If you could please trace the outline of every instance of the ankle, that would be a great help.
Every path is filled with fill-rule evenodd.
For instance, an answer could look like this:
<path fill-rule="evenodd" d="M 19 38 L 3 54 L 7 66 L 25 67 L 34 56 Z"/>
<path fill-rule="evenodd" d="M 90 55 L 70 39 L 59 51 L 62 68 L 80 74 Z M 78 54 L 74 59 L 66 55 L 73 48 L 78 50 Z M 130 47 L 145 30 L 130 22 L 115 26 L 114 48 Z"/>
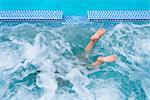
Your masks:
<path fill-rule="evenodd" d="M 104 62 L 104 57 L 98 57 L 97 60 L 99 62 Z"/>
<path fill-rule="evenodd" d="M 90 42 L 94 44 L 95 42 L 96 44 L 97 40 L 90 39 Z"/>
<path fill-rule="evenodd" d="M 90 36 L 90 41 L 97 41 L 95 38 L 91 37 Z"/>

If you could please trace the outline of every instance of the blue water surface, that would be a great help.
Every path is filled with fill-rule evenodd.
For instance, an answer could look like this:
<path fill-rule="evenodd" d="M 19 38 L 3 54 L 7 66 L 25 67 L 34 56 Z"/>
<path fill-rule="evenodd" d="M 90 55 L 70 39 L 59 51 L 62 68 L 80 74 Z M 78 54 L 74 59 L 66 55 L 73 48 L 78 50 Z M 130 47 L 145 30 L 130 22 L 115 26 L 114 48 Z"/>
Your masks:
<path fill-rule="evenodd" d="M 149 100 L 150 98 L 150 44 L 149 46 L 150 40 L 150 26 L 149 21 L 104 21 L 94 22 L 88 21 L 78 22 L 70 24 L 64 21 L 63 23 L 57 22 L 1 22 L 0 25 L 0 92 L 1 90 L 0 97 L 1 100 Z M 91 35 L 95 33 L 100 27 L 106 29 L 106 33 L 104 35 L 95 45 L 90 54 L 84 54 L 84 48 L 88 42 Z M 112 63 L 105 63 L 95 69 L 88 69 L 90 63 L 95 61 L 98 56 L 105 56 L 115 54 L 118 56 L 116 61 Z"/>

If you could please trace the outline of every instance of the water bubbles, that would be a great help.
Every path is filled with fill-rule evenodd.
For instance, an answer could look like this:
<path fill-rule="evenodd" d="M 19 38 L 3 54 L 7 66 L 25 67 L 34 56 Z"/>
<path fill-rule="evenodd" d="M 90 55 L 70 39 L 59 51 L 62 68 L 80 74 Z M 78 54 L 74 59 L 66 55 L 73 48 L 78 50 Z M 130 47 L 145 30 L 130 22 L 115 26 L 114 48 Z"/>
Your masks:
<path fill-rule="evenodd" d="M 136 99 L 143 100 L 150 97 L 149 90 L 149 78 L 150 80 L 149 74 L 150 70 L 149 66 L 150 54 L 150 48 L 149 46 L 150 40 L 148 32 L 150 31 L 150 24 L 134 24 L 131 22 L 129 23 L 125 22 L 115 23 L 110 27 L 108 24 L 109 29 L 105 35 L 96 43 L 96 46 L 91 53 L 87 57 L 83 57 L 84 53 L 82 53 L 86 44 L 89 40 L 89 38 L 93 33 L 99 25 L 105 25 L 105 23 L 89 23 L 91 24 L 86 23 L 70 25 L 63 25 L 55 28 L 42 24 L 34 24 L 24 23 L 16 25 L 5 25 L 0 26 L 0 91 L 1 89 L 0 99 L 19 100 L 21 99 L 26 100 L 94 100 L 125 100 L 123 99 L 135 100 Z M 118 56 L 118 60 L 113 63 L 106 63 L 100 66 L 100 69 L 94 70 L 89 70 L 86 68 L 90 62 L 95 57 L 102 55 L 103 56 L 110 54 L 115 54 Z"/>

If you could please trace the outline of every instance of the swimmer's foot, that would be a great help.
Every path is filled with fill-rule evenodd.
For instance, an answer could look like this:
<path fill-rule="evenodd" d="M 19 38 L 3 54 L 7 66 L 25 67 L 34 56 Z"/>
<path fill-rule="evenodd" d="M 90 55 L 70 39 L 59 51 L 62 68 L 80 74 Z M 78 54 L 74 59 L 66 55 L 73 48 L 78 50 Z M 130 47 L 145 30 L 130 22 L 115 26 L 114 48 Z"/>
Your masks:
<path fill-rule="evenodd" d="M 117 58 L 117 56 L 115 55 L 109 55 L 111 56 L 102 57 L 98 57 L 96 61 L 95 62 L 91 64 L 91 66 L 96 67 L 101 64 L 107 62 L 112 62 L 116 60 Z"/>
<path fill-rule="evenodd" d="M 87 52 L 91 50 L 98 39 L 105 33 L 105 29 L 99 29 L 95 34 L 90 37 L 90 41 L 86 47 L 85 48 L 85 52 Z"/>

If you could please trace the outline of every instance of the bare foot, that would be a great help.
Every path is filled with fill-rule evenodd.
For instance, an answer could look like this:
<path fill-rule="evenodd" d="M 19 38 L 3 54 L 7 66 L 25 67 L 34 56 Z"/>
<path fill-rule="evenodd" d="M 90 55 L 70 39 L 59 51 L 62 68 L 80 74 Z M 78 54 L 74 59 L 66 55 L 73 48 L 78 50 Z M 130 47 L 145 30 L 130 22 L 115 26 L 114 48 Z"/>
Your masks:
<path fill-rule="evenodd" d="M 95 34 L 90 37 L 90 41 L 85 48 L 85 52 L 89 52 L 93 47 L 95 43 L 105 32 L 105 30 L 103 29 L 99 29 Z"/>
<path fill-rule="evenodd" d="M 105 33 L 105 29 L 99 29 L 94 35 L 90 37 L 91 42 L 92 41 L 96 41 Z"/>
<path fill-rule="evenodd" d="M 97 60 L 101 62 L 112 62 L 116 60 L 117 56 L 115 55 L 109 55 L 111 56 L 102 57 L 98 57 L 98 59 Z"/>
<path fill-rule="evenodd" d="M 91 64 L 91 65 L 95 67 L 105 62 L 112 62 L 116 60 L 117 58 L 117 56 L 115 55 L 112 55 L 104 57 L 99 57 L 96 59 L 98 60 Z"/>
<path fill-rule="evenodd" d="M 93 62 L 91 65 L 92 67 L 90 68 L 96 67 L 104 62 L 101 62 L 97 60 L 98 61 Z"/>

